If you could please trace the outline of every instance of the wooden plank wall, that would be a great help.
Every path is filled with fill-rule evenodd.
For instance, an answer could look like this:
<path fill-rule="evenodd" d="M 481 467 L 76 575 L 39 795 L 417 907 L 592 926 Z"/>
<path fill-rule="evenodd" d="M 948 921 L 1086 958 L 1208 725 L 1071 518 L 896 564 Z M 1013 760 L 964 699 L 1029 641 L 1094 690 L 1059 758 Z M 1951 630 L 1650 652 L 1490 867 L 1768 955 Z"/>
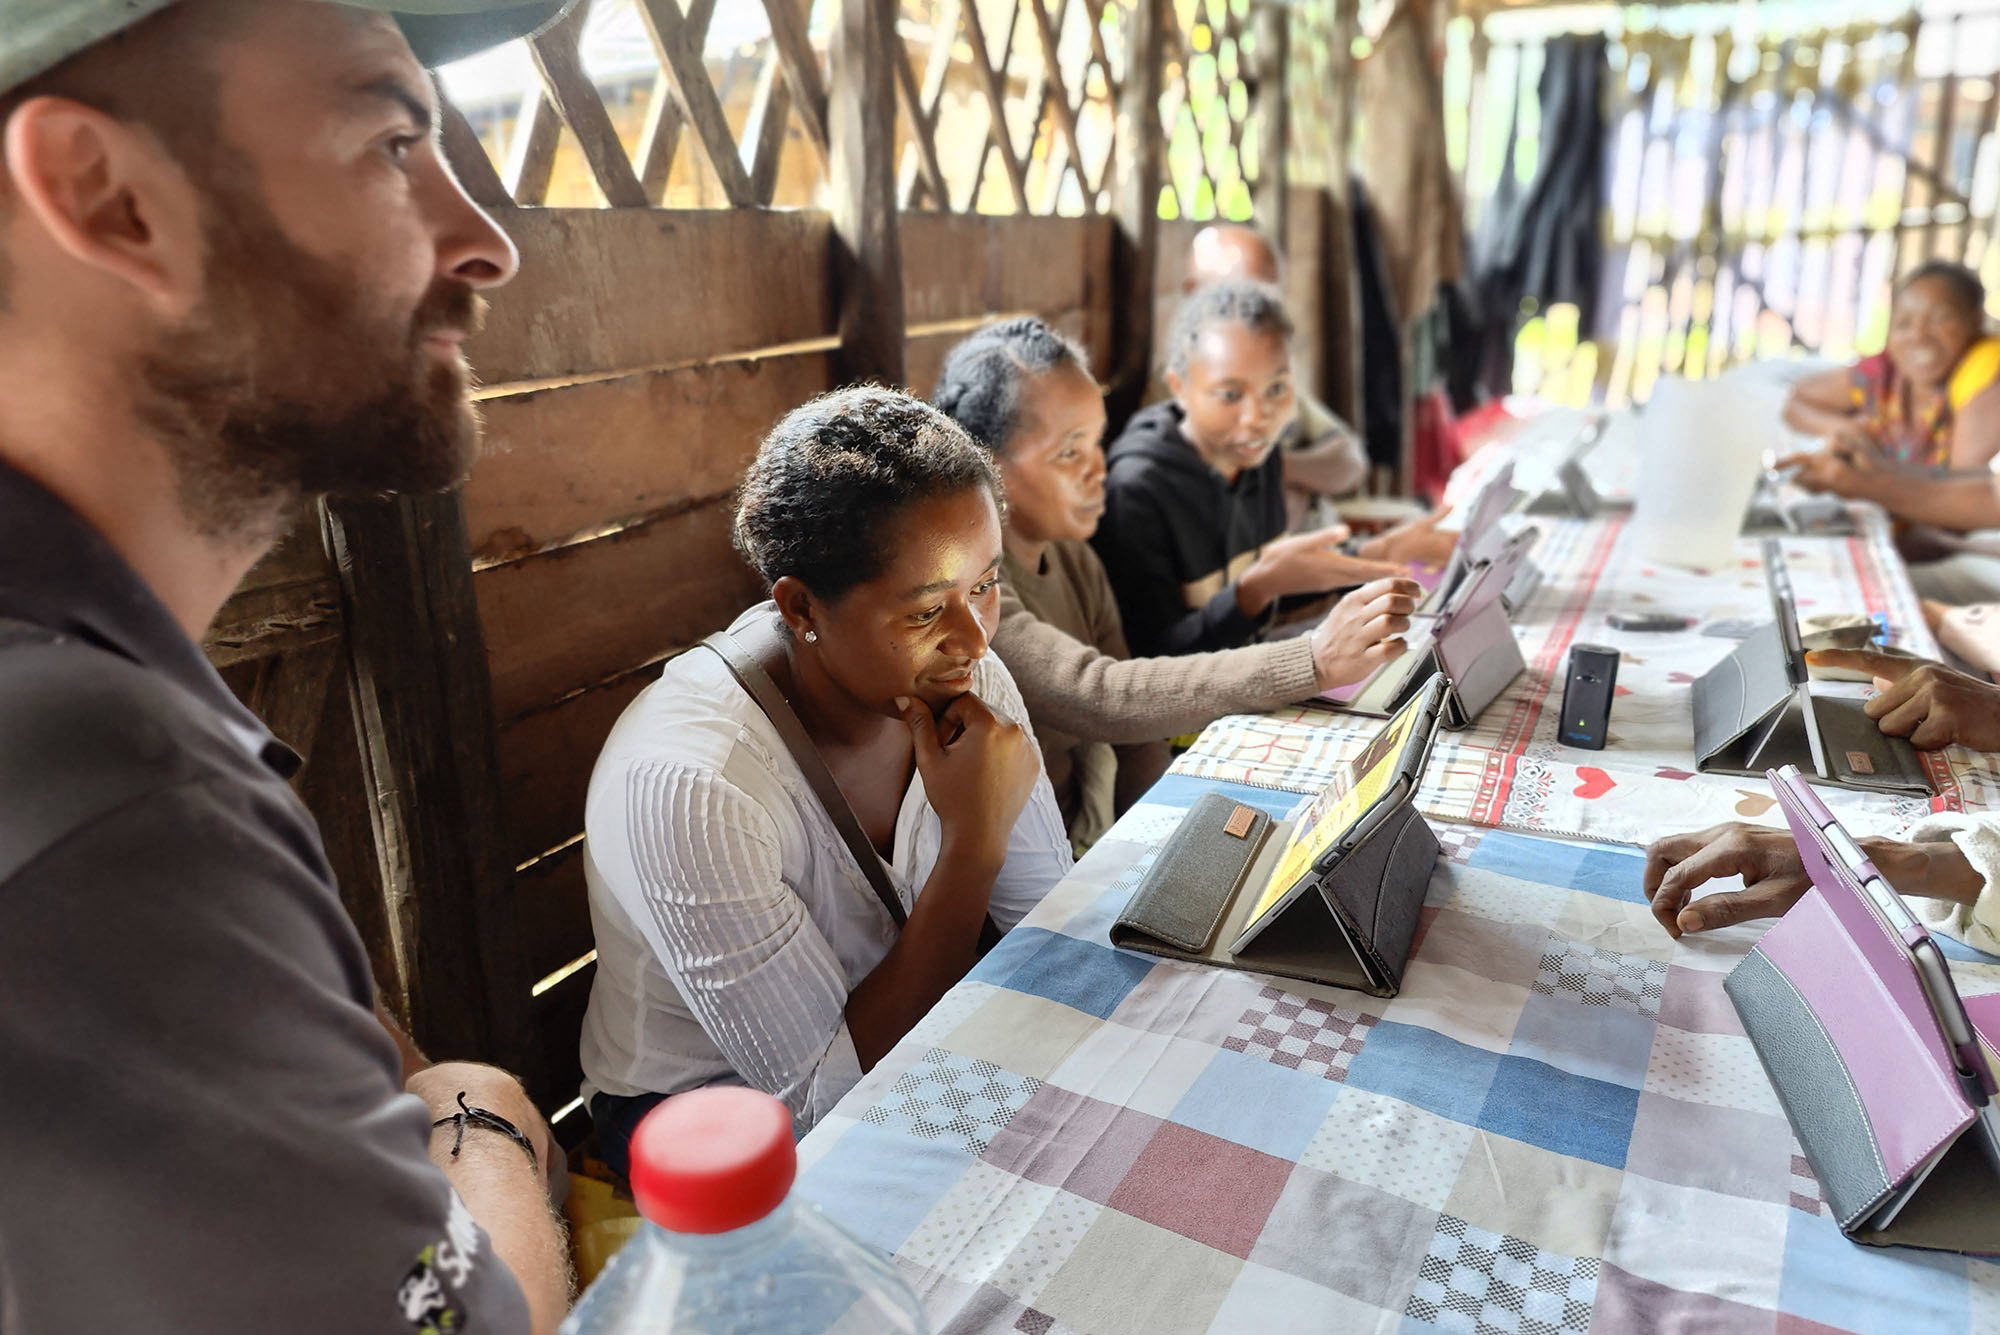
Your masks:
<path fill-rule="evenodd" d="M 828 287 L 830 232 L 825 215 L 756 212 L 521 211 L 500 215 L 523 252 L 522 279 L 495 294 L 485 329 L 468 349 L 482 376 L 487 438 L 464 500 L 477 601 L 491 668 L 506 842 L 515 873 L 522 976 L 510 981 L 514 1002 L 527 1007 L 531 1090 L 547 1109 L 562 1109 L 577 1090 L 576 1040 L 594 969 L 580 839 L 589 773 L 610 726 L 666 660 L 722 626 L 764 593 L 729 544 L 734 488 L 765 432 L 788 409 L 833 387 L 837 308 Z M 1109 220 L 909 214 L 902 220 L 910 387 L 927 392 L 948 347 L 993 315 L 1038 312 L 1082 340 L 1097 360 L 1109 358 Z M 581 1134 L 582 1118 L 564 1117 L 566 1135 Z"/>
<path fill-rule="evenodd" d="M 375 824 L 348 681 L 349 667 L 338 579 L 322 542 L 318 502 L 302 508 L 284 539 L 250 573 L 222 609 L 204 642 L 204 650 L 236 696 L 305 761 L 293 787 L 316 819 L 345 904 L 363 938 L 387 1008 L 407 1023 L 409 978 L 398 944 L 403 934 L 396 907 L 388 902 L 376 849 Z"/>
<path fill-rule="evenodd" d="M 763 594 L 729 544 L 734 489 L 764 433 L 788 409 L 835 386 L 837 305 L 830 281 L 831 226 L 820 213 L 503 209 L 498 216 L 524 254 L 520 279 L 495 293 L 484 328 L 468 348 L 481 376 L 486 435 L 478 465 L 462 496 L 474 592 L 490 670 L 503 820 L 491 834 L 515 871 L 511 902 L 519 966 L 488 1005 L 520 1008 L 530 1058 L 523 1074 L 545 1109 L 562 1110 L 577 1091 L 576 1041 L 594 970 L 580 840 L 588 776 L 609 728 L 667 658 L 697 642 Z M 379 860 L 380 829 L 354 708 L 339 586 L 313 506 L 230 600 L 205 647 L 237 693 L 308 760 L 296 786 L 315 815 L 390 1009 L 408 1019 L 413 905 L 397 903 Z M 1112 220 L 914 214 L 901 219 L 909 386 L 928 393 L 945 352 L 972 329 L 997 316 L 1036 312 L 1082 341 L 1097 368 L 1112 366 Z M 1190 224 L 1166 224 L 1155 298 L 1164 321 L 1176 301 Z M 1310 256 L 1313 220 L 1295 205 L 1290 232 Z M 1314 267 L 1294 256 L 1290 285 L 1315 283 Z M 562 1129 L 573 1141 L 586 1124 L 572 1112 Z M 1302 329 L 1302 376 L 1315 356 Z"/>

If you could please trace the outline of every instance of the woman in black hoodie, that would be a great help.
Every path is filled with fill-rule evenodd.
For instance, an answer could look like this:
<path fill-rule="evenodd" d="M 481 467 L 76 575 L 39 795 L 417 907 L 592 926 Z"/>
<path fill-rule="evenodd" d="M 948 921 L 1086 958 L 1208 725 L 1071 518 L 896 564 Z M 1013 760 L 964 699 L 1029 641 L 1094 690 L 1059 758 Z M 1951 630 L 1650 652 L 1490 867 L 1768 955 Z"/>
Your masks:
<path fill-rule="evenodd" d="M 1290 350 L 1292 326 L 1277 288 L 1260 282 L 1215 283 L 1190 294 L 1176 312 L 1167 336 L 1165 381 L 1173 397 L 1137 413 L 1107 451 L 1106 509 L 1093 541 L 1110 577 L 1131 648 L 1138 655 L 1182 654 L 1242 646 L 1258 636 L 1285 595 L 1324 593 L 1382 577 L 1408 574 L 1405 565 L 1347 555 L 1339 545 L 1346 531 L 1333 529 L 1287 537 L 1282 460 L 1274 449 L 1295 411 Z"/>

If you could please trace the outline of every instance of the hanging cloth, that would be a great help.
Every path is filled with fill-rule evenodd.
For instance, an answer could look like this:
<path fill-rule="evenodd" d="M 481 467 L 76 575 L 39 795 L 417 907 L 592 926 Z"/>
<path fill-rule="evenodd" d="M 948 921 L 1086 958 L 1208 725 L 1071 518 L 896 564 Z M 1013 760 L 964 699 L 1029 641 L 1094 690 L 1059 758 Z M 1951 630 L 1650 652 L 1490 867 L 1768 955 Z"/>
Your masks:
<path fill-rule="evenodd" d="M 1579 328 L 1595 332 L 1603 261 L 1602 220 L 1607 129 L 1603 103 L 1608 46 L 1604 36 L 1568 34 L 1549 40 L 1538 88 L 1541 118 L 1537 167 L 1532 181 L 1522 188 L 1514 178 L 1519 116 L 1510 128 L 1499 184 L 1487 205 L 1473 245 L 1475 285 L 1481 322 L 1483 380 L 1489 392 L 1501 396 L 1511 391 L 1513 344 L 1525 302 L 1532 299 L 1540 310 L 1557 303 L 1575 303 L 1580 309 Z"/>

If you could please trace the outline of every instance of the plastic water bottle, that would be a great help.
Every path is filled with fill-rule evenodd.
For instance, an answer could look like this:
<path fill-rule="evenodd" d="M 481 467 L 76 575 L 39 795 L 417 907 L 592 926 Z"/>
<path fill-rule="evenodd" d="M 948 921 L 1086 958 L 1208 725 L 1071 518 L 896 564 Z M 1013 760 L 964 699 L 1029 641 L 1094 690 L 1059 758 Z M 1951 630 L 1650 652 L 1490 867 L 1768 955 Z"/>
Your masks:
<path fill-rule="evenodd" d="M 666 1100 L 640 1122 L 630 1146 L 632 1191 L 646 1225 L 611 1261 L 562 1326 L 560 1335 L 898 1335 L 930 1335 L 921 1306 L 908 1285 L 888 1264 L 832 1223 L 812 1204 L 789 1197 L 797 1166 L 791 1119 L 783 1103 L 760 1091 L 726 1086 L 692 1091 Z"/>

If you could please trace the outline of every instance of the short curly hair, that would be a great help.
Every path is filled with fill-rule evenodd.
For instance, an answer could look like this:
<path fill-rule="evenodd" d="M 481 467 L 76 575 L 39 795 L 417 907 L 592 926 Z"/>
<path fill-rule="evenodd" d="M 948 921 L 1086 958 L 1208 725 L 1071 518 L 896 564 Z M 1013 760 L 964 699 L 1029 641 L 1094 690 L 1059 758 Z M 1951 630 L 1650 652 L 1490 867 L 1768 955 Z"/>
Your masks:
<path fill-rule="evenodd" d="M 1208 328 L 1221 323 L 1237 323 L 1257 332 L 1275 334 L 1289 344 L 1295 330 L 1278 287 L 1250 280 L 1229 280 L 1206 285 L 1189 294 L 1175 311 L 1166 336 L 1165 367 L 1176 374 L 1184 374 L 1200 337 Z"/>
<path fill-rule="evenodd" d="M 785 415 L 765 438 L 741 485 L 733 532 L 734 546 L 770 586 L 787 575 L 802 581 L 818 599 L 836 603 L 858 586 L 880 576 L 893 557 L 884 533 L 906 510 L 918 503 L 975 489 L 986 489 L 1004 515 L 1004 490 L 991 456 L 946 415 L 911 395 L 877 386 L 858 386 L 823 394 Z"/>
<path fill-rule="evenodd" d="M 1020 385 L 1025 378 L 1069 365 L 1089 374 L 1088 357 L 1080 345 L 1037 316 L 1007 319 L 979 329 L 951 349 L 944 362 L 931 402 L 963 428 L 973 441 L 996 454 L 1003 453 L 1020 423 Z"/>
<path fill-rule="evenodd" d="M 1982 282 L 1975 272 L 1967 266 L 1950 260 L 1934 259 L 1922 264 L 1904 276 L 1895 289 L 1898 296 L 1919 281 L 1936 280 L 1944 285 L 1954 306 L 1976 325 L 1982 323 L 1985 315 L 1985 290 Z"/>

